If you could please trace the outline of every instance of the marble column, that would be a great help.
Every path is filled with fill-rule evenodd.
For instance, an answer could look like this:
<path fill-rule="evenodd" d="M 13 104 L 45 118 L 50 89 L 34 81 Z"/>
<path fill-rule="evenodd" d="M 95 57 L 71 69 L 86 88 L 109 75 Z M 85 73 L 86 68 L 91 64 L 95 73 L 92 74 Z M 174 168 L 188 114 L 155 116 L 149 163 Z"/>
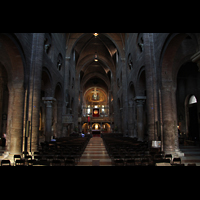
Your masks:
<path fill-rule="evenodd" d="M 43 97 L 42 99 L 46 105 L 46 117 L 45 132 L 45 141 L 49 142 L 50 140 L 51 142 L 51 136 L 53 136 L 51 128 L 52 128 L 52 110 L 53 102 L 57 100 L 56 99 L 52 97 Z"/>
<path fill-rule="evenodd" d="M 145 96 L 137 96 L 135 97 L 137 112 L 137 123 L 138 137 L 138 141 L 143 141 L 144 139 L 144 117 L 143 119 L 144 113 L 144 105 L 146 98 Z"/>

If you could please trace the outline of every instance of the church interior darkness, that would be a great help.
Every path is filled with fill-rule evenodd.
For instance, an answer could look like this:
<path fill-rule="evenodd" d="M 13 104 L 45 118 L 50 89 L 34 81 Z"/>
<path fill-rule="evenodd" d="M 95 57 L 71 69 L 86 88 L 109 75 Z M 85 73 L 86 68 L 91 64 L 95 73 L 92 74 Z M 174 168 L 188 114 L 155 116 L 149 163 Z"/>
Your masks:
<path fill-rule="evenodd" d="M 0 160 L 2 165 L 74 165 L 105 165 L 114 166 L 121 165 L 125 166 L 132 165 L 200 165 L 200 125 L 200 33 L 195 33 L 0 33 Z"/>

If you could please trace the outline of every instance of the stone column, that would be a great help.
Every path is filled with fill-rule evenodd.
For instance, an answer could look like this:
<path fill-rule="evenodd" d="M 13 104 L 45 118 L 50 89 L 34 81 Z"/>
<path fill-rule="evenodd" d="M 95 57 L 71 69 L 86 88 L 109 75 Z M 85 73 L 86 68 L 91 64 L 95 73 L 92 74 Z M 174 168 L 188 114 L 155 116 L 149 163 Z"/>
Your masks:
<path fill-rule="evenodd" d="M 119 114 L 120 118 L 119 116 L 120 119 L 118 125 L 117 123 L 118 129 L 117 133 L 118 132 L 122 132 L 123 131 L 122 126 L 123 118 L 122 113 L 123 115 L 123 108 L 122 107 L 118 110 L 120 110 L 120 116 Z"/>
<path fill-rule="evenodd" d="M 74 115 L 74 127 L 78 126 L 78 105 L 79 99 L 78 101 L 79 93 L 80 86 L 79 81 L 80 83 L 79 79 L 79 75 L 77 71 L 75 75 L 76 76 L 74 84 L 75 84 L 74 89 L 74 95 L 71 96 L 74 96 L 73 107 L 71 107 L 73 115 Z"/>
<path fill-rule="evenodd" d="M 21 154 L 22 152 L 22 146 L 23 126 L 23 120 L 24 112 L 23 114 L 24 102 L 24 92 L 23 83 L 16 83 L 12 85 L 14 86 L 9 86 L 9 112 L 8 110 L 9 119 L 11 120 L 9 124 L 10 140 L 10 154 Z"/>
<path fill-rule="evenodd" d="M 80 116 L 78 117 L 82 117 L 83 115 L 83 111 L 82 107 L 83 101 L 83 92 L 84 91 L 80 90 Z"/>
<path fill-rule="evenodd" d="M 163 138 L 164 150 L 166 154 L 168 153 L 173 154 L 175 150 L 175 140 L 174 127 L 174 123 L 173 112 L 175 112 L 172 108 L 172 88 L 171 83 L 165 83 L 164 87 L 163 85 L 162 88 L 162 105 L 163 123 Z"/>
<path fill-rule="evenodd" d="M 174 129 L 175 145 L 175 152 L 179 153 L 180 152 L 179 145 L 178 135 L 178 131 L 177 124 L 178 126 L 177 115 L 177 110 L 176 95 L 176 88 L 173 87 L 172 90 L 172 107 L 173 113 L 174 125 Z"/>
<path fill-rule="evenodd" d="M 67 107 L 68 103 L 70 102 L 69 95 L 69 75 L 70 61 L 70 57 L 65 57 L 65 61 L 64 76 L 64 93 L 63 98 L 64 96 L 64 101 L 65 103 L 66 101 L 66 105 L 64 102 L 63 106 L 63 113 L 62 113 L 63 115 L 68 114 Z"/>
<path fill-rule="evenodd" d="M 109 93 L 108 96 L 109 94 L 109 99 L 108 100 L 109 104 L 108 108 L 109 110 L 108 115 L 111 116 L 112 116 L 111 102 L 111 95 L 112 91 L 110 90 L 109 89 Z"/>
<path fill-rule="evenodd" d="M 133 98 L 132 100 L 131 98 L 128 103 L 129 103 L 128 112 L 129 112 L 128 115 L 129 113 L 128 125 L 129 137 L 134 137 L 134 125 L 133 118 L 135 114 L 134 113 L 134 108 L 133 110 L 134 104 Z"/>
<path fill-rule="evenodd" d="M 52 106 L 54 105 L 52 105 L 55 100 L 56 102 L 56 99 L 52 97 L 43 97 L 42 99 L 46 105 L 46 117 L 45 132 L 45 141 L 49 142 L 51 140 L 51 136 L 53 136 L 51 128 L 52 128 Z"/>
<path fill-rule="evenodd" d="M 122 112 L 123 116 L 122 127 L 123 134 L 124 136 L 128 135 L 128 122 L 127 124 L 128 118 L 127 119 L 128 113 L 128 108 L 127 93 L 127 89 L 124 89 L 122 95 L 123 93 L 122 99 L 123 103 L 122 107 L 123 105 L 123 114 Z M 122 72 L 122 88 L 127 88 L 127 83 L 126 68 L 126 60 L 125 58 L 121 58 Z"/>
<path fill-rule="evenodd" d="M 144 105 L 146 97 L 144 96 L 137 96 L 135 97 L 137 112 L 137 123 L 138 137 L 138 141 L 143 141 L 144 137 L 144 121 L 143 117 L 144 113 Z"/>
<path fill-rule="evenodd" d="M 118 92 L 117 84 L 116 79 L 116 73 L 114 70 L 112 73 L 112 78 L 111 85 L 110 89 L 114 92 L 112 93 L 113 95 L 113 108 L 112 112 L 113 118 L 113 127 L 112 129 L 114 133 L 115 129 L 114 131 L 115 127 L 115 126 L 119 127 L 119 123 L 120 119 L 119 121 L 120 112 L 118 104 L 117 92 Z"/>
<path fill-rule="evenodd" d="M 154 46 L 154 33 L 145 33 L 143 34 L 144 44 L 145 67 L 146 81 L 146 89 L 147 97 L 146 101 L 147 107 L 147 129 L 148 135 L 149 145 L 151 145 L 151 142 L 156 139 L 157 136 L 155 127 L 155 123 L 158 119 L 158 107 L 157 98 L 158 100 L 157 93 L 157 88 L 158 88 L 156 80 L 157 80 L 156 70 L 156 66 Z"/>
<path fill-rule="evenodd" d="M 62 137 L 62 112 L 63 106 L 62 105 L 62 101 L 58 101 L 57 104 L 57 128 L 56 126 L 57 133 L 57 137 Z"/>
<path fill-rule="evenodd" d="M 176 94 L 175 89 L 172 85 L 172 84 L 171 80 L 169 83 L 163 83 L 166 85 L 162 86 L 162 104 L 163 124 L 163 145 L 165 153 L 166 154 L 171 154 L 174 156 L 184 156 L 184 153 L 180 152 L 178 141 L 177 119 L 176 99 Z"/>

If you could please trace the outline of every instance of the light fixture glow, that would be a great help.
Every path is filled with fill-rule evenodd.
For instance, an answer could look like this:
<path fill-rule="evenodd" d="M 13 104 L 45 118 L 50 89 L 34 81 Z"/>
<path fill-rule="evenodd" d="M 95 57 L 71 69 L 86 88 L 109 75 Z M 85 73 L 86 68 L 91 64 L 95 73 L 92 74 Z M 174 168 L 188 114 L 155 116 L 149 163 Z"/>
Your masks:
<path fill-rule="evenodd" d="M 96 33 L 92 34 L 96 37 L 98 36 L 98 33 Z"/>

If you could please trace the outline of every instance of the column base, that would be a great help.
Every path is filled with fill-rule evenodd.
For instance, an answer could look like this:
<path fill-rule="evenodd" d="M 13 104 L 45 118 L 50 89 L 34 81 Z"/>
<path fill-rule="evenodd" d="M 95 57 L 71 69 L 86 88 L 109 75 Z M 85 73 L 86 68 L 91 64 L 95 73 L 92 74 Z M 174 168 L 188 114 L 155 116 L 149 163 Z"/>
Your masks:
<path fill-rule="evenodd" d="M 181 149 L 175 149 L 175 156 L 180 157 L 184 157 L 184 153 L 179 150 Z"/>
<path fill-rule="evenodd" d="M 179 150 L 181 149 L 177 149 L 175 150 L 166 150 L 164 151 L 166 155 L 167 154 L 171 154 L 172 155 L 172 159 L 176 157 L 184 157 L 184 153 Z"/>

